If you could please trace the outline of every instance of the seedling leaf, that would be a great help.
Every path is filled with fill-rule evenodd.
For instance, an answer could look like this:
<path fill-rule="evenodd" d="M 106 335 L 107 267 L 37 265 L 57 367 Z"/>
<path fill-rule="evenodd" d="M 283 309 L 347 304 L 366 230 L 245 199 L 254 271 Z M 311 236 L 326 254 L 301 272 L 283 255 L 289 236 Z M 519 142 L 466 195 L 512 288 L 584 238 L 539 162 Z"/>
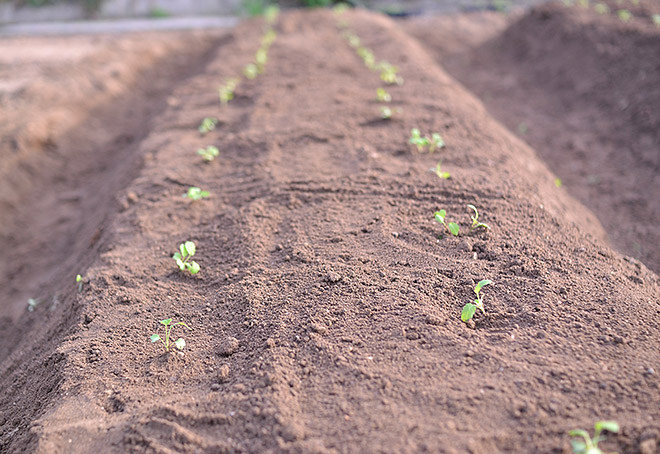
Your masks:
<path fill-rule="evenodd" d="M 150 339 L 152 343 L 161 340 L 161 338 L 158 334 L 154 334 L 152 335 L 151 335 Z"/>
<path fill-rule="evenodd" d="M 457 236 L 459 235 L 459 231 L 460 229 L 458 225 L 458 224 L 451 222 L 447 224 L 447 226 L 452 235 Z"/>
<path fill-rule="evenodd" d="M 187 241 L 184 243 L 184 247 L 187 252 L 187 255 L 194 256 L 196 251 L 196 247 L 194 242 L 190 241 Z"/>
<path fill-rule="evenodd" d="M 615 421 L 599 421 L 595 423 L 595 430 L 598 432 L 602 432 L 600 431 L 606 430 L 613 433 L 618 433 L 620 429 L 620 428 L 619 424 Z"/>
<path fill-rule="evenodd" d="M 185 346 L 186 344 L 184 339 L 182 338 L 178 338 L 174 343 L 177 349 L 182 350 Z"/>
<path fill-rule="evenodd" d="M 474 291 L 478 296 L 482 288 L 493 283 L 491 282 L 493 281 L 485 279 L 487 280 L 482 280 L 478 282 L 474 289 Z"/>
<path fill-rule="evenodd" d="M 461 320 L 466 323 L 473 318 L 473 317 L 476 312 L 477 306 L 471 303 L 467 303 L 463 308 L 461 315 Z"/>
<path fill-rule="evenodd" d="M 172 318 L 168 318 L 170 319 L 161 320 L 160 323 L 166 326 L 170 325 L 172 321 Z"/>
<path fill-rule="evenodd" d="M 186 264 L 186 266 L 188 270 L 191 274 L 196 274 L 200 271 L 200 267 L 198 263 L 193 261 L 191 262 Z"/>

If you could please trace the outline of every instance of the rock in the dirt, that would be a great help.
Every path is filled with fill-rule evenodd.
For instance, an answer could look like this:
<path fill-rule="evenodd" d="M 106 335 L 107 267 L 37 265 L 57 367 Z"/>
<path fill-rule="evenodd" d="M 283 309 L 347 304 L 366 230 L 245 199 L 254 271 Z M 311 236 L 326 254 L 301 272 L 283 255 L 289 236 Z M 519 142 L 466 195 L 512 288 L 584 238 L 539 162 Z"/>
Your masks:
<path fill-rule="evenodd" d="M 218 380 L 220 383 L 224 383 L 228 381 L 230 373 L 230 366 L 227 364 L 223 364 L 220 368 L 218 374 Z"/>
<path fill-rule="evenodd" d="M 212 391 L 216 391 L 220 390 L 221 386 L 221 385 L 217 383 L 212 383 L 214 384 L 211 384 L 210 388 Z"/>
<path fill-rule="evenodd" d="M 335 283 L 341 280 L 342 278 L 342 276 L 336 272 L 333 271 L 329 271 L 326 276 L 326 280 L 332 283 Z"/>
<path fill-rule="evenodd" d="M 226 357 L 230 356 L 237 352 L 239 347 L 239 342 L 236 338 L 232 337 L 227 337 L 221 344 L 219 350 L 219 354 Z"/>
<path fill-rule="evenodd" d="M 641 442 L 639 446 L 640 454 L 656 454 L 658 445 L 656 439 L 654 438 L 650 438 Z"/>

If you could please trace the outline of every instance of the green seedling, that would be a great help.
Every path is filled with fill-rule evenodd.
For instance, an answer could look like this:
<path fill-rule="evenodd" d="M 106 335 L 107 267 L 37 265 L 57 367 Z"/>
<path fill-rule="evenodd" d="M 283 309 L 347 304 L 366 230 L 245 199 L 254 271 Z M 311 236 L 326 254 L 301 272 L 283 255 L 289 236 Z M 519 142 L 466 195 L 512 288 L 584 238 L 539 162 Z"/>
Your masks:
<path fill-rule="evenodd" d="M 603 3 L 596 3 L 598 4 L 594 5 L 594 10 L 599 14 L 604 15 L 609 13 L 610 9 L 608 5 Z"/>
<path fill-rule="evenodd" d="M 448 230 L 452 235 L 456 236 L 460 235 L 459 234 L 460 229 L 457 223 L 451 222 L 446 222 L 446 211 L 443 209 L 434 213 L 434 218 Z"/>
<path fill-rule="evenodd" d="M 185 243 L 180 244 L 179 248 L 179 252 L 177 252 L 173 255 L 173 259 L 175 260 L 179 268 L 183 271 L 187 270 L 191 274 L 197 274 L 200 270 L 199 264 L 191 259 L 195 254 L 196 250 L 196 246 L 194 242 L 190 241 L 186 241 Z"/>
<path fill-rule="evenodd" d="M 78 292 L 82 292 L 83 284 L 83 277 L 79 274 L 77 274 L 75 279 L 76 279 L 77 286 Z"/>
<path fill-rule="evenodd" d="M 364 47 L 358 47 L 357 50 L 358 55 L 362 58 L 364 63 L 369 69 L 373 69 L 375 66 L 375 58 L 373 53 L 368 49 Z"/>
<path fill-rule="evenodd" d="M 387 103 L 391 102 L 392 98 L 390 94 L 384 89 L 382 88 L 378 88 L 377 91 L 377 100 L 380 102 L 387 102 Z"/>
<path fill-rule="evenodd" d="M 485 316 L 485 310 L 483 304 L 483 300 L 480 294 L 481 289 L 486 286 L 492 284 L 492 281 L 488 280 L 482 280 L 477 283 L 474 289 L 474 291 L 477 297 L 473 303 L 468 303 L 463 307 L 461 315 L 461 320 L 466 323 L 472 319 L 478 308 Z"/>
<path fill-rule="evenodd" d="M 200 200 L 200 199 L 209 197 L 209 193 L 210 192 L 201 190 L 199 187 L 190 187 L 185 195 L 184 193 L 182 197 L 187 197 L 193 200 Z"/>
<path fill-rule="evenodd" d="M 396 84 L 397 85 L 403 85 L 404 81 L 402 77 L 399 74 L 398 76 L 396 67 L 387 64 L 387 67 L 385 69 L 381 69 L 380 76 L 381 79 L 384 83 L 392 85 Z"/>
<path fill-rule="evenodd" d="M 255 60 L 257 69 L 257 71 L 259 74 L 263 73 L 264 68 L 267 62 L 267 53 L 266 49 L 262 48 L 261 48 L 256 52 L 255 56 Z"/>
<path fill-rule="evenodd" d="M 202 120 L 202 121 L 198 128 L 199 133 L 203 135 L 204 135 L 215 129 L 216 126 L 218 122 L 218 119 L 213 117 L 207 117 Z"/>
<path fill-rule="evenodd" d="M 361 44 L 360 38 L 356 35 L 348 32 L 347 36 L 347 40 L 350 46 L 354 48 L 356 48 L 360 47 L 360 42 Z"/>
<path fill-rule="evenodd" d="M 411 131 L 411 138 L 409 139 L 409 143 L 415 145 L 417 148 L 418 152 L 422 152 L 430 143 L 428 137 L 422 137 L 419 129 L 414 127 Z"/>
<path fill-rule="evenodd" d="M 559 178 L 555 178 L 554 183 L 557 188 L 558 188 L 562 187 L 563 183 L 561 179 Z"/>
<path fill-rule="evenodd" d="M 652 15 L 652 20 L 655 25 L 660 27 L 660 14 L 656 14 Z"/>
<path fill-rule="evenodd" d="M 445 145 L 444 141 L 441 136 L 437 133 L 432 133 L 431 139 L 429 141 L 429 152 L 432 153 L 437 150 L 444 147 Z"/>
<path fill-rule="evenodd" d="M 426 150 L 427 146 L 431 153 L 445 146 L 444 140 L 442 138 L 438 133 L 433 133 L 431 137 L 426 136 L 422 137 L 419 129 L 414 127 L 411 131 L 411 138 L 409 139 L 409 143 L 415 145 L 420 153 Z"/>
<path fill-rule="evenodd" d="M 632 18 L 632 13 L 626 9 L 622 9 L 617 11 L 618 16 L 621 21 L 626 22 L 630 21 Z"/>
<path fill-rule="evenodd" d="M 262 38 L 261 43 L 262 48 L 267 50 L 272 44 L 275 40 L 277 35 L 275 31 L 273 29 L 269 29 L 264 35 Z"/>
<path fill-rule="evenodd" d="M 28 308 L 27 308 L 29 312 L 33 312 L 36 308 L 37 306 L 43 302 L 40 298 L 29 298 L 28 301 Z"/>
<path fill-rule="evenodd" d="M 393 113 L 391 108 L 390 108 L 386 106 L 382 106 L 381 109 L 381 117 L 383 120 L 387 120 L 391 119 Z"/>
<path fill-rule="evenodd" d="M 171 346 L 174 345 L 178 350 L 182 350 L 186 344 L 184 339 L 180 337 L 175 341 L 172 342 L 170 339 L 172 332 L 173 328 L 178 325 L 182 325 L 191 330 L 191 329 L 185 322 L 180 322 L 172 323 L 172 318 L 170 318 L 165 320 L 161 320 L 159 323 L 165 326 L 165 336 L 164 340 L 159 334 L 152 334 L 150 338 L 151 342 L 154 343 L 160 341 L 162 342 L 164 346 L 166 351 L 169 352 Z"/>
<path fill-rule="evenodd" d="M 237 86 L 239 82 L 239 78 L 232 78 L 227 80 L 226 84 L 218 89 L 220 101 L 222 104 L 226 104 L 234 98 L 234 93 Z"/>
<path fill-rule="evenodd" d="M 435 173 L 439 178 L 444 179 L 448 179 L 451 177 L 450 173 L 443 171 L 442 170 L 441 165 L 441 161 L 439 161 L 436 166 L 435 168 L 431 168 L 430 171 Z"/>
<path fill-rule="evenodd" d="M 577 0 L 577 5 L 582 8 L 585 9 L 587 9 L 589 6 L 589 0 Z"/>
<path fill-rule="evenodd" d="M 334 14 L 339 16 L 343 14 L 350 9 L 350 7 L 347 3 L 341 2 L 343 3 L 338 3 L 333 6 L 332 10 Z"/>
<path fill-rule="evenodd" d="M 264 17 L 267 23 L 269 24 L 273 24 L 277 19 L 279 15 L 279 7 L 276 5 L 271 4 L 266 7 L 264 11 Z"/>
<path fill-rule="evenodd" d="M 471 215 L 472 224 L 470 228 L 470 232 L 476 229 L 482 227 L 480 228 L 490 229 L 490 227 L 486 224 L 478 221 L 479 215 L 477 208 L 473 205 L 468 203 L 467 207 L 474 211 L 474 215 Z"/>
<path fill-rule="evenodd" d="M 243 74 L 246 78 L 251 80 L 256 78 L 259 72 L 258 69 L 257 65 L 253 63 L 249 63 L 249 64 L 245 66 L 243 70 Z"/>
<path fill-rule="evenodd" d="M 572 449 L 574 454 L 604 454 L 602 450 L 598 447 L 598 443 L 606 438 L 600 435 L 605 430 L 614 433 L 618 433 L 620 429 L 619 424 L 614 421 L 599 421 L 595 423 L 594 436 L 593 438 L 590 437 L 587 431 L 580 429 L 570 431 L 569 434 L 572 437 L 581 437 L 585 441 L 579 440 L 571 440 Z"/>
<path fill-rule="evenodd" d="M 207 161 L 211 161 L 215 159 L 215 158 L 219 156 L 219 150 L 214 146 L 209 146 L 206 148 L 201 148 L 197 150 L 197 154 L 201 156 L 202 156 L 203 159 Z"/>

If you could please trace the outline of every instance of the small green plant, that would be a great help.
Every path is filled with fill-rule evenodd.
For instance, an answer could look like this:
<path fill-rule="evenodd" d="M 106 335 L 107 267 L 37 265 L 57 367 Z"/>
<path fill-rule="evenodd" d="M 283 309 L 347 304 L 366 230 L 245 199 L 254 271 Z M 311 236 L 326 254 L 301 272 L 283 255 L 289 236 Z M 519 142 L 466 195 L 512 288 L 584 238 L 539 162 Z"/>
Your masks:
<path fill-rule="evenodd" d="M 377 88 L 377 100 L 380 102 L 387 102 L 387 103 L 391 102 L 392 98 L 391 96 L 385 89 L 381 88 Z"/>
<path fill-rule="evenodd" d="M 477 208 L 473 205 L 471 204 L 466 205 L 474 212 L 474 215 L 471 215 L 472 224 L 470 228 L 470 232 L 478 228 L 484 228 L 488 230 L 490 227 L 486 224 L 478 221 L 479 215 Z"/>
<path fill-rule="evenodd" d="M 76 279 L 77 286 L 78 292 L 82 292 L 83 284 L 83 277 L 79 274 L 77 274 L 75 279 Z"/>
<path fill-rule="evenodd" d="M 380 77 L 383 82 L 387 84 L 393 85 L 394 84 L 398 85 L 402 85 L 404 81 L 402 77 L 397 74 L 398 70 L 397 68 L 386 61 L 380 61 L 374 69 L 380 71 Z"/>
<path fill-rule="evenodd" d="M 358 47 L 357 50 L 358 55 L 362 58 L 365 65 L 366 66 L 370 69 L 374 69 L 375 67 L 375 57 L 373 53 L 367 48 L 363 47 Z"/>
<path fill-rule="evenodd" d="M 255 60 L 258 74 L 262 74 L 263 73 L 265 66 L 267 62 L 267 50 L 264 48 L 259 48 L 255 55 Z"/>
<path fill-rule="evenodd" d="M 243 75 L 248 79 L 255 79 L 259 73 L 257 65 L 253 63 L 249 63 L 244 67 L 243 71 Z"/>
<path fill-rule="evenodd" d="M 446 210 L 442 209 L 434 213 L 434 218 L 449 231 L 452 235 L 457 236 L 459 235 L 460 228 L 457 223 L 451 222 L 446 222 Z"/>
<path fill-rule="evenodd" d="M 33 312 L 36 308 L 37 306 L 43 302 L 40 298 L 29 298 L 28 301 L 28 308 L 27 308 L 29 312 Z"/>
<path fill-rule="evenodd" d="M 219 156 L 219 150 L 214 146 L 209 146 L 206 148 L 201 148 L 197 150 L 197 154 L 201 156 L 202 156 L 203 159 L 207 161 L 211 161 L 215 159 L 215 158 Z"/>
<path fill-rule="evenodd" d="M 197 274 L 200 270 L 199 264 L 191 259 L 196 253 L 196 246 L 194 242 L 190 241 L 186 241 L 185 243 L 181 243 L 179 247 L 179 252 L 176 252 L 173 256 L 173 258 L 176 262 L 179 268 L 183 271 L 187 270 L 191 274 Z"/>
<path fill-rule="evenodd" d="M 577 6 L 582 7 L 580 8 L 587 9 L 589 6 L 589 0 L 577 0 Z"/>
<path fill-rule="evenodd" d="M 166 351 L 169 352 L 171 346 L 174 345 L 177 349 L 181 350 L 185 347 L 186 343 L 184 339 L 180 337 L 175 341 L 172 342 L 170 338 L 172 333 L 173 328 L 178 325 L 184 326 L 190 330 L 192 329 L 184 322 L 178 322 L 172 323 L 173 318 L 170 318 L 165 320 L 161 320 L 159 323 L 165 326 L 165 336 L 164 340 L 159 334 L 152 334 L 150 338 L 151 342 L 154 343 L 160 341 L 162 342 L 164 346 Z"/>
<path fill-rule="evenodd" d="M 204 135 L 215 129 L 216 126 L 218 122 L 218 119 L 213 117 L 207 117 L 202 120 L 202 121 L 198 128 L 199 133 L 203 135 Z"/>
<path fill-rule="evenodd" d="M 280 11 L 278 6 L 274 4 L 268 4 L 264 10 L 263 13 L 265 19 L 268 24 L 273 24 L 277 20 Z"/>
<path fill-rule="evenodd" d="M 572 430 L 568 433 L 572 437 L 582 437 L 583 440 L 571 440 L 571 443 L 574 454 L 604 454 L 602 450 L 598 448 L 598 443 L 606 438 L 600 435 L 605 430 L 614 433 L 618 433 L 620 429 L 619 424 L 614 421 L 599 421 L 595 423 L 594 430 L 594 438 L 590 437 L 587 431 L 580 429 Z"/>
<path fill-rule="evenodd" d="M 225 86 L 221 86 L 218 90 L 221 104 L 226 104 L 234 98 L 234 93 L 239 82 L 239 78 L 232 78 L 226 81 Z"/>
<path fill-rule="evenodd" d="M 563 183 L 561 179 L 559 178 L 555 178 L 554 183 L 557 188 L 558 188 L 562 187 Z"/>
<path fill-rule="evenodd" d="M 347 3 L 341 2 L 342 3 L 338 3 L 333 6 L 332 10 L 335 15 L 341 15 L 343 14 L 350 9 L 350 7 Z"/>
<path fill-rule="evenodd" d="M 466 323 L 472 319 L 478 308 L 485 316 L 485 310 L 483 304 L 483 300 L 480 294 L 481 289 L 486 286 L 492 284 L 492 281 L 488 280 L 482 280 L 477 283 L 474 289 L 474 291 L 477 297 L 473 303 L 468 303 L 463 307 L 461 315 L 461 320 Z"/>
<path fill-rule="evenodd" d="M 388 120 L 392 118 L 393 113 L 392 109 L 386 106 L 382 106 L 381 109 L 381 118 L 384 120 Z"/>
<path fill-rule="evenodd" d="M 609 13 L 610 9 L 608 5 L 604 3 L 596 3 L 598 4 L 594 5 L 594 10 L 599 14 L 604 15 Z"/>
<path fill-rule="evenodd" d="M 626 22 L 630 21 L 632 18 L 632 13 L 626 9 L 622 9 L 617 11 L 617 15 L 621 21 Z"/>
<path fill-rule="evenodd" d="M 263 36 L 261 41 L 261 45 L 262 49 L 267 50 L 272 44 L 275 40 L 277 35 L 275 31 L 273 29 L 269 29 Z"/>
<path fill-rule="evenodd" d="M 652 16 L 652 20 L 655 25 L 660 27 L 660 14 L 653 14 Z"/>
<path fill-rule="evenodd" d="M 437 133 L 432 133 L 431 137 L 426 136 L 422 137 L 419 129 L 414 127 L 411 131 L 411 138 L 409 139 L 409 143 L 415 145 L 420 153 L 426 150 L 427 146 L 429 152 L 432 153 L 437 150 L 444 147 L 445 145 L 444 141 L 441 136 Z"/>
<path fill-rule="evenodd" d="M 200 200 L 200 199 L 209 197 L 210 193 L 208 191 L 204 191 L 202 190 L 198 187 L 190 187 L 185 195 L 184 193 L 182 197 L 187 197 L 193 200 Z"/>
<path fill-rule="evenodd" d="M 441 165 L 441 161 L 439 161 L 436 166 L 436 167 L 430 169 L 430 171 L 435 173 L 439 178 L 444 179 L 449 179 L 451 176 L 449 172 L 442 171 Z"/>

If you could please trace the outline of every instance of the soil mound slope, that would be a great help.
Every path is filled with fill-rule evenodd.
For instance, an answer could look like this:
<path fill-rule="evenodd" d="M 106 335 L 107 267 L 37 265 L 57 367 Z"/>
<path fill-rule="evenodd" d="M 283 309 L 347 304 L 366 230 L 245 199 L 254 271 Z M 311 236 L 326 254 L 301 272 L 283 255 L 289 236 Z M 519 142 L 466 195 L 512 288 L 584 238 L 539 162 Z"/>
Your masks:
<path fill-rule="evenodd" d="M 656 272 L 660 271 L 660 133 L 660 29 L 651 19 L 653 14 L 660 14 L 658 2 L 606 2 L 611 12 L 601 15 L 593 8 L 569 7 L 554 3 L 541 6 L 524 15 L 493 37 L 478 29 L 483 24 L 502 24 L 492 15 L 461 16 L 455 21 L 448 18 L 410 21 L 405 27 L 438 56 L 450 73 L 482 99 L 490 112 L 533 147 L 561 178 L 567 189 L 595 213 L 609 234 L 614 248 L 639 259 Z M 469 39 L 447 35 L 447 22 L 468 23 Z M 626 9 L 632 13 L 632 19 L 623 22 L 615 12 Z M 446 43 L 462 42 L 462 49 Z M 465 42 L 478 44 L 466 50 Z"/>
<path fill-rule="evenodd" d="M 345 42 L 330 11 L 285 13 L 280 19 L 265 74 L 240 84 L 235 99 L 218 110 L 216 86 L 239 73 L 259 45 L 261 27 L 248 22 L 235 29 L 201 73 L 179 86 L 139 148 L 145 163 L 138 177 L 119 195 L 126 203 L 100 236 L 100 255 L 86 272 L 84 292 L 69 291 L 56 315 L 37 307 L 37 315 L 62 318 L 66 335 L 51 351 L 34 357 L 22 371 L 8 358 L 2 371 L 3 448 L 58 452 L 228 452 L 273 453 L 560 452 L 567 447 L 567 430 L 591 426 L 597 418 L 616 418 L 624 430 L 606 446 L 627 453 L 637 452 L 640 441 L 657 437 L 660 392 L 653 367 L 660 362 L 659 278 L 637 262 L 626 261 L 604 245 L 596 218 L 554 184 L 554 176 L 527 146 L 490 117 L 481 104 L 443 72 L 414 40 L 388 19 L 363 12 L 348 12 L 345 19 L 377 57 L 398 66 L 406 84 L 389 88 L 397 114 L 383 122 L 375 98 L 380 82 Z M 190 324 L 184 356 L 163 353 L 147 339 L 168 316 Z M 35 376 L 53 371 L 61 378 L 49 390 L 38 419 L 22 431 L 20 407 L 41 387 Z M 484 291 L 487 314 L 470 327 L 458 319 L 462 306 L 473 299 L 473 284 L 486 277 L 495 283 Z M 435 155 L 415 153 L 407 142 L 412 127 L 441 133 L 447 145 Z M 190 277 L 177 270 L 170 256 L 184 240 L 195 240 L 201 273 Z M 432 213 L 443 207 L 462 227 L 461 237 L 444 236 Z M 476 205 L 492 230 L 469 233 L 468 203 Z M 202 138 L 195 129 L 202 117 L 218 115 L 218 128 Z M 194 203 L 180 196 L 190 185 L 209 190 L 211 197 Z M 194 150 L 214 143 L 221 156 L 204 164 Z M 440 159 L 453 178 L 444 181 L 428 170 Z"/>

